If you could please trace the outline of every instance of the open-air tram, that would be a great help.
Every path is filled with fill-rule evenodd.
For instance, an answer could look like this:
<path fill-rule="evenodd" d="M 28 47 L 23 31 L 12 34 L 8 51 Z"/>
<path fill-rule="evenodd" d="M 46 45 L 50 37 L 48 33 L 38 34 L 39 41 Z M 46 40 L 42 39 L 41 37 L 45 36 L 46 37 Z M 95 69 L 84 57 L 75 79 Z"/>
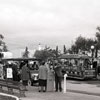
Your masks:
<path fill-rule="evenodd" d="M 33 86 L 35 83 L 38 83 L 38 68 L 35 67 L 39 67 L 39 65 L 41 61 L 41 59 L 36 59 L 36 58 L 3 58 L 1 60 L 3 63 L 5 65 L 7 63 L 9 64 L 10 63 L 11 64 L 11 63 L 16 63 L 18 65 L 16 66 L 18 70 L 21 70 L 20 66 L 23 61 L 28 61 L 28 64 L 29 64 L 30 74 L 31 75 L 30 82 L 28 83 Z M 37 64 L 37 66 L 35 66 Z M 34 65 L 35 64 L 35 65 Z"/>
<path fill-rule="evenodd" d="M 91 58 L 92 60 L 92 58 L 86 55 L 72 54 L 63 54 L 60 58 L 63 62 L 63 64 L 65 68 L 68 75 L 68 77 L 73 78 L 81 79 L 94 78 L 96 77 L 96 71 L 94 67 L 93 66 Z"/>

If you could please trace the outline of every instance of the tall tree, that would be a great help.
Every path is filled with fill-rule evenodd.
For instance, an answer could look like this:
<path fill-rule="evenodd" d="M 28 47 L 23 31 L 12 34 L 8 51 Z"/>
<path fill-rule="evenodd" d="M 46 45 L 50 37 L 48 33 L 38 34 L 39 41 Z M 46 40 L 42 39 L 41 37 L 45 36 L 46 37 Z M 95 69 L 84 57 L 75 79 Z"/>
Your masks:
<path fill-rule="evenodd" d="M 80 49 L 76 46 L 78 45 L 73 44 L 71 47 L 71 48 L 70 52 L 74 54 L 77 54 L 79 50 Z"/>
<path fill-rule="evenodd" d="M 95 45 L 96 52 L 95 53 L 95 57 L 99 56 L 98 55 L 98 50 L 100 50 L 100 27 L 97 27 L 97 31 L 95 35 L 96 36 Z"/>
<path fill-rule="evenodd" d="M 5 43 L 3 47 L 3 52 L 7 52 L 8 51 L 7 46 Z"/>
<path fill-rule="evenodd" d="M 86 50 L 86 39 L 84 37 L 80 36 L 76 39 L 75 45 L 77 46 L 78 51 L 80 50 L 84 50 L 82 51 Z"/>
<path fill-rule="evenodd" d="M 66 54 L 67 52 L 65 44 L 63 47 L 63 53 Z"/>
<path fill-rule="evenodd" d="M 26 47 L 24 52 L 22 56 L 24 58 L 29 58 L 29 54 L 28 47 Z"/>
<path fill-rule="evenodd" d="M 6 43 L 4 41 L 4 37 L 1 33 L 0 35 L 0 52 L 7 52 L 8 51 Z"/>
<path fill-rule="evenodd" d="M 85 51 L 86 51 L 90 52 L 91 48 L 91 45 L 95 45 L 95 41 L 94 40 L 90 38 L 87 38 L 81 36 L 77 37 L 75 43 L 71 46 L 70 51 L 73 53 L 77 53 L 75 54 L 80 53 L 81 50 L 81 53 L 85 53 Z"/>
<path fill-rule="evenodd" d="M 89 38 L 87 39 L 86 40 L 86 51 L 89 51 L 90 52 L 92 44 L 93 45 L 95 45 L 95 41 L 93 39 Z"/>
<path fill-rule="evenodd" d="M 46 46 L 45 49 L 41 50 L 36 50 L 35 55 L 34 53 L 34 57 L 37 57 L 35 58 L 40 59 L 46 61 L 48 59 L 56 59 L 57 57 L 57 53 L 59 56 L 60 52 L 58 52 L 58 47 L 55 49 L 51 49 L 51 48 Z"/>
<path fill-rule="evenodd" d="M 58 52 L 59 54 L 58 47 L 58 46 L 56 46 L 56 58 L 58 58 Z"/>

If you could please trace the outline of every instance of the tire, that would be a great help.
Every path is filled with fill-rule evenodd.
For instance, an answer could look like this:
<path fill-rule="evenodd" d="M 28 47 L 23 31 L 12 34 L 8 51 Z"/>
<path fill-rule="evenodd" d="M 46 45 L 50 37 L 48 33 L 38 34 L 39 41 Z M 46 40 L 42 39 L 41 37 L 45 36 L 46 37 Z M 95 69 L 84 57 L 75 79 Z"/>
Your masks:
<path fill-rule="evenodd" d="M 28 86 L 33 86 L 30 84 L 32 84 L 31 80 L 28 81 Z"/>
<path fill-rule="evenodd" d="M 33 86 L 33 84 L 35 83 L 31 82 L 31 86 Z"/>

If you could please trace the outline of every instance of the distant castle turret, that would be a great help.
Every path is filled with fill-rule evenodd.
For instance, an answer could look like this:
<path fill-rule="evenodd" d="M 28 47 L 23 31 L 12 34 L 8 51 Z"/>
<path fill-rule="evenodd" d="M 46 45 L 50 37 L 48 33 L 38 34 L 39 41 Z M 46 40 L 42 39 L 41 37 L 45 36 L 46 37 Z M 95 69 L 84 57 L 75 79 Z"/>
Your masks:
<path fill-rule="evenodd" d="M 38 50 L 42 50 L 41 44 L 39 42 L 38 49 Z"/>

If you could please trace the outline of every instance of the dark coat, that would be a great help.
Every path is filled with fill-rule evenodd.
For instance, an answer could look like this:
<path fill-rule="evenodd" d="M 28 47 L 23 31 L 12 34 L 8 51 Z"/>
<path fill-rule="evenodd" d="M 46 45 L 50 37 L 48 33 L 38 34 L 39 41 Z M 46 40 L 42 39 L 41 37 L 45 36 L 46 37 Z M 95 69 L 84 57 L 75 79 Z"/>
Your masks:
<path fill-rule="evenodd" d="M 29 80 L 30 78 L 30 71 L 28 67 L 26 66 L 28 65 L 24 65 L 22 68 L 21 77 L 22 80 Z"/>
<path fill-rule="evenodd" d="M 55 75 L 57 75 L 58 77 L 62 77 L 62 70 L 61 65 L 57 65 L 54 67 Z"/>
<path fill-rule="evenodd" d="M 39 79 L 47 80 L 48 72 L 48 70 L 46 66 L 45 65 L 41 65 L 39 68 Z"/>

